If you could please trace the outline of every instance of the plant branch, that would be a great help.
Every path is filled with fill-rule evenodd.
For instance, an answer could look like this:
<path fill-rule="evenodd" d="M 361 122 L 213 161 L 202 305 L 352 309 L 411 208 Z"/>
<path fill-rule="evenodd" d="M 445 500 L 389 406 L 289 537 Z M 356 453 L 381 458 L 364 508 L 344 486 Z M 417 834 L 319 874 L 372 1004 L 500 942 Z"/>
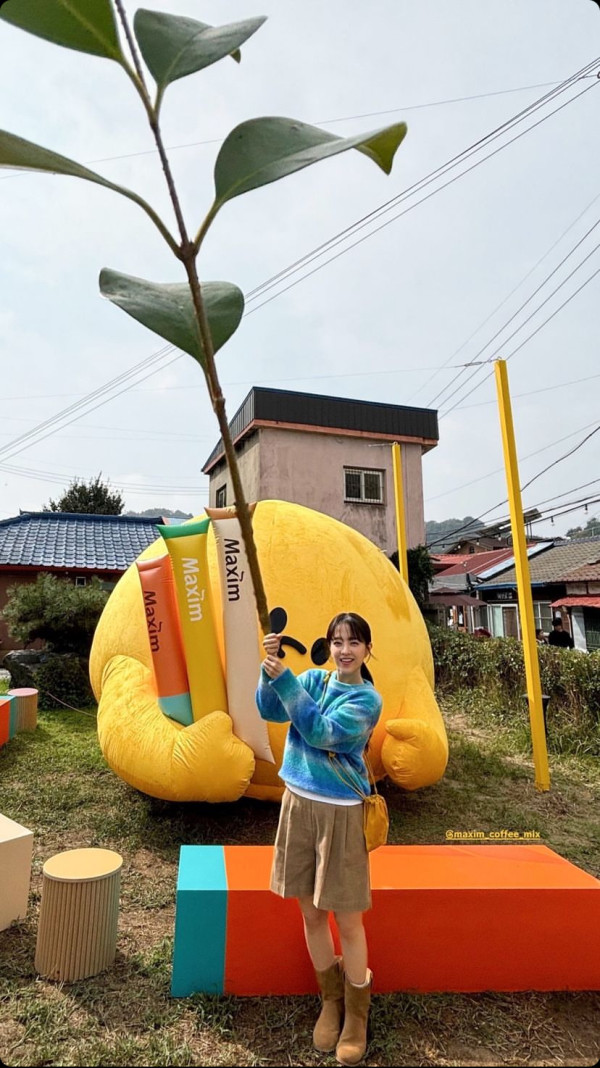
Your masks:
<path fill-rule="evenodd" d="M 163 169 L 181 238 L 181 244 L 176 253 L 183 263 L 187 274 L 205 359 L 204 371 L 214 412 L 218 420 L 234 491 L 236 510 L 247 555 L 261 628 L 266 635 L 271 629 L 265 591 L 260 570 L 250 514 L 244 491 L 226 414 L 225 402 L 218 378 L 212 337 L 202 295 L 196 264 L 196 258 L 200 243 L 216 211 L 209 212 L 195 242 L 189 239 L 170 165 L 163 142 L 157 111 L 153 108 L 144 81 L 140 58 L 128 24 L 121 0 L 115 0 L 116 5 L 132 55 L 137 74 L 134 81 L 144 103 Z"/>
<path fill-rule="evenodd" d="M 271 628 L 266 595 L 259 564 L 251 517 L 245 495 L 225 409 L 225 402 L 218 378 L 211 333 L 202 298 L 201 288 L 197 273 L 193 246 L 189 245 L 182 257 L 187 273 L 195 309 L 205 357 L 205 374 L 212 406 L 218 421 L 234 492 L 234 501 L 248 560 L 260 624 L 264 634 L 270 633 Z"/>

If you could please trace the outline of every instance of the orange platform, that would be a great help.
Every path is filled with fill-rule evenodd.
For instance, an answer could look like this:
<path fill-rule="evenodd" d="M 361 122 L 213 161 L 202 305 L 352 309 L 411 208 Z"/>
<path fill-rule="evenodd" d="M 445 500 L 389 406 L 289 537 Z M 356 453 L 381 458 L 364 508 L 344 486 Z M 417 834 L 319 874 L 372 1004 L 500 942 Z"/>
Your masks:
<path fill-rule="evenodd" d="M 376 991 L 455 992 L 537 990 L 600 989 L 600 881 L 542 845 L 386 846 L 370 855 L 373 909 L 364 916 Z M 223 978 L 223 992 L 241 995 L 298 994 L 316 991 L 314 975 L 308 961 L 297 903 L 278 898 L 268 890 L 272 847 L 223 846 L 227 899 Z"/>

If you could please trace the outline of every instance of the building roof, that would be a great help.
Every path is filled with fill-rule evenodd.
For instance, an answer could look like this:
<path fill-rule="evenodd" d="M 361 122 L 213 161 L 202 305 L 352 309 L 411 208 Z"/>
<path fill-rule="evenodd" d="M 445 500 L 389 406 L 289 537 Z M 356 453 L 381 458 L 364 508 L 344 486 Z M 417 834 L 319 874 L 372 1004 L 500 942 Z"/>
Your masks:
<path fill-rule="evenodd" d="M 591 561 L 597 561 L 600 550 L 600 537 L 586 539 L 576 539 L 556 545 L 537 555 L 529 561 L 530 576 L 532 585 L 559 584 L 565 581 L 565 574 Z M 513 587 L 516 583 L 516 569 L 512 567 L 483 583 L 484 588 L 508 585 Z"/>
<path fill-rule="evenodd" d="M 33 567 L 59 569 L 76 569 L 100 571 L 124 571 L 148 545 L 158 538 L 156 524 L 165 522 L 162 517 L 134 517 L 51 512 L 22 512 L 19 516 L 0 521 L 0 567 Z"/>
<path fill-rule="evenodd" d="M 591 595 L 575 595 L 571 596 L 564 596 L 558 599 L 551 604 L 551 608 L 561 607 L 577 607 L 600 608 L 600 597 Z"/>
<path fill-rule="evenodd" d="M 229 427 L 234 443 L 239 442 L 258 426 L 278 426 L 284 428 L 311 428 L 315 431 L 337 431 L 391 440 L 404 440 L 413 438 L 422 443 L 426 449 L 436 446 L 439 437 L 437 411 L 390 404 L 259 387 L 253 387 L 230 422 Z M 201 469 L 207 474 L 225 454 L 221 437 Z"/>
<path fill-rule="evenodd" d="M 600 558 L 566 572 L 562 577 L 561 581 L 565 583 L 587 581 L 600 582 Z"/>

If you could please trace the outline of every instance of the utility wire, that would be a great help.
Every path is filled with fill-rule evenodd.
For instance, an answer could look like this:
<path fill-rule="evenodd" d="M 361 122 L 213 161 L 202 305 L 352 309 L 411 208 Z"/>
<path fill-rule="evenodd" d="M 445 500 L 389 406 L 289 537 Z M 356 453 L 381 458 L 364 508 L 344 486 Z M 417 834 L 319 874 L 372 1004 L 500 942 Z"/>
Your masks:
<path fill-rule="evenodd" d="M 540 283 L 530 295 L 496 331 L 472 358 L 472 363 L 478 361 L 488 347 L 503 333 L 506 328 L 535 297 L 575 252 L 587 238 L 600 224 L 600 217 L 593 224 Z M 502 344 L 504 346 L 511 340 L 544 305 L 557 290 L 554 290 L 552 294 L 530 314 Z M 574 272 L 580 268 L 599 246 L 598 243 L 589 255 L 583 260 L 573 272 L 566 277 L 559 288 L 567 282 Z M 450 388 L 452 381 L 441 389 L 429 403 L 428 406 L 432 406 L 446 390 Z M 489 363 L 500 349 L 497 349 L 491 356 L 486 358 Z M 445 398 L 444 403 L 457 392 L 457 388 L 449 396 Z M 598 199 L 599 193 L 594 199 Z"/>
<path fill-rule="evenodd" d="M 543 475 L 577 451 L 596 433 L 600 430 L 600 424 L 598 424 L 593 431 L 584 437 L 575 447 L 559 457 L 549 465 L 538 472 L 521 488 L 521 492 Z M 476 518 L 458 528 L 453 531 L 447 532 L 444 537 L 428 544 L 428 546 L 443 542 L 467 529 L 472 528 L 474 523 L 481 521 L 485 516 L 506 504 L 509 498 L 505 498 L 488 509 L 484 511 Z M 500 521 L 489 521 L 488 525 L 496 525 Z"/>
<path fill-rule="evenodd" d="M 35 437 L 37 444 L 53 433 L 52 427 L 57 421 L 64 420 L 68 414 L 72 414 L 75 416 L 63 425 L 68 426 L 80 416 L 77 413 L 79 409 L 86 406 L 93 398 L 102 394 L 108 391 L 116 385 L 120 380 L 130 376 L 142 369 L 145 364 L 147 366 L 159 356 L 164 356 L 173 350 L 173 346 L 168 346 L 164 349 L 161 352 L 152 357 L 148 361 L 144 361 L 128 372 L 126 372 L 124 376 L 120 376 L 116 379 L 95 391 L 94 392 L 63 411 L 56 416 L 35 427 L 27 434 L 22 435 L 14 441 L 4 446 L 0 451 L 0 457 L 4 457 L 6 459 L 10 459 L 24 450 L 34 443 L 31 439 Z M 493 139 L 508 126 L 513 123 L 521 117 L 532 113 L 544 104 L 543 103 L 557 95 L 582 77 L 588 74 L 594 65 L 598 64 L 599 60 L 598 59 L 588 64 L 574 75 L 569 78 L 556 89 L 545 95 L 532 105 L 525 109 L 518 115 L 509 120 L 500 127 L 493 131 L 491 135 L 487 135 L 465 152 L 460 153 L 455 159 L 455 161 L 459 161 L 468 153 L 472 153 L 472 151 L 476 149 L 478 145 L 488 142 Z M 126 387 L 115 394 L 108 399 L 115 399 L 130 387 Z M 566 103 L 571 102 L 584 92 L 585 92 L 594 86 L 589 86 Z M 262 307 L 266 303 L 275 298 L 272 296 L 251 311 L 258 310 L 258 307 Z M 258 287 L 258 290 L 252 291 L 255 293 L 269 285 L 272 280 L 268 280 L 262 287 Z M 107 401 L 105 399 L 89 410 L 92 411 Z M 442 168 L 438 168 L 427 181 L 433 180 L 433 178 Z M 315 273 L 315 270 L 319 269 L 327 264 L 324 263 L 319 267 L 308 273 Z M 297 282 L 296 281 L 286 288 L 288 289 L 303 279 L 298 279 Z M 365 236 L 354 243 L 357 244 L 366 239 Z M 388 202 L 390 204 L 395 203 L 398 198 L 393 198 L 392 201 Z M 341 252 L 332 257 L 333 260 L 344 252 Z M 46 429 L 48 429 L 48 433 L 42 434 L 41 432 Z M 151 371 L 150 374 L 144 377 L 149 377 L 156 371 Z M 382 225 L 385 225 L 394 220 L 393 218 Z M 175 360 L 172 360 L 163 366 L 167 366 Z M 426 199 L 433 194 L 431 193 L 422 199 Z M 17 445 L 21 445 L 21 447 L 17 449 L 13 447 Z M 174 359 L 179 359 L 181 355 L 177 355 Z M 450 180 L 455 181 L 459 175 Z M 532 127 L 523 132 L 528 132 Z M 454 163 L 454 161 L 450 161 L 450 165 Z M 561 107 L 567 106 L 564 103 Z M 143 377 L 140 381 L 146 380 Z M 547 118 L 551 117 L 550 115 L 545 117 Z M 523 136 L 523 133 L 517 136 Z M 387 209 L 386 204 L 383 207 Z M 349 249 L 345 249 L 344 251 L 349 251 Z M 326 263 L 331 262 L 329 259 Z M 420 201 L 417 203 L 421 203 L 424 201 Z M 303 260 L 307 259 L 303 256 Z M 281 274 L 287 272 L 279 272 Z M 495 152 L 490 154 L 492 155 L 496 153 Z M 349 246 L 354 248 L 354 245 Z M 308 278 L 308 275 L 303 276 Z M 373 233 L 378 231 L 376 229 Z M 383 228 L 382 226 L 377 229 Z M 538 121 L 544 121 L 543 119 Z M 446 168 L 449 165 L 445 165 Z M 449 182 L 445 184 L 451 184 Z M 403 212 L 399 214 L 405 214 Z M 369 213 L 372 215 L 375 213 Z M 478 164 L 472 165 L 477 166 Z M 370 216 L 364 217 L 369 218 Z M 535 124 L 536 126 L 539 122 Z M 462 173 L 467 173 L 466 171 Z M 554 114 L 555 112 L 550 113 Z M 517 138 L 512 139 L 516 140 Z M 286 290 L 281 291 L 285 292 Z"/>
<path fill-rule="evenodd" d="M 247 302 L 252 301 L 281 281 L 338 245 L 346 237 L 358 231 L 392 209 L 404 200 L 416 194 L 449 171 L 458 166 L 488 144 L 499 138 L 502 134 L 526 119 L 587 75 L 599 65 L 599 56 L 551 92 L 546 94 L 518 113 L 416 182 L 329 239 L 262 283 L 247 294 Z M 567 101 L 567 104 L 575 100 L 595 85 L 590 85 Z M 478 162 L 483 162 L 502 149 L 498 149 Z M 542 119 L 530 127 L 526 132 L 546 120 Z M 479 164 L 475 164 L 460 174 L 465 174 Z M 549 118 L 562 108 L 558 108 L 545 117 Z M 425 196 L 418 204 L 430 198 Z M 393 221 L 405 212 L 388 221 Z M 501 147 L 507 147 L 512 141 Z M 371 232 L 376 233 L 381 227 Z M 440 188 L 445 188 L 450 182 Z"/>
<path fill-rule="evenodd" d="M 600 273 L 600 268 L 597 268 L 592 274 L 541 323 L 509 354 L 505 358 L 506 363 L 511 359 L 535 336 Z M 445 417 L 458 407 L 459 404 L 473 394 L 490 377 L 493 372 L 490 372 L 486 377 L 476 384 L 451 407 L 440 414 L 440 419 Z M 490 360 L 485 362 L 489 364 Z"/>
<path fill-rule="evenodd" d="M 459 491 L 504 471 L 504 467 L 501 467 L 462 484 L 453 487 L 427 499 L 428 505 L 429 502 Z M 574 436 L 578 433 L 589 428 L 590 426 L 595 425 L 596 420 L 593 421 L 578 428 L 561 438 L 555 439 L 548 444 L 520 458 L 522 462 L 550 449 Z"/>

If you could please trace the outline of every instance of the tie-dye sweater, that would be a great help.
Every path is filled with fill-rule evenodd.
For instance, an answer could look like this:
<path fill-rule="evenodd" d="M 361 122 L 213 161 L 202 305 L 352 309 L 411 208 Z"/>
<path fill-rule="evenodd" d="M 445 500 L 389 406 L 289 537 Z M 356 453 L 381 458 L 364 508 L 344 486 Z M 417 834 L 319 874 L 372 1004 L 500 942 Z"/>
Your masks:
<path fill-rule="evenodd" d="M 296 787 L 330 798 L 356 799 L 358 793 L 338 777 L 334 767 L 368 794 L 370 787 L 363 754 L 370 735 L 378 720 L 382 705 L 381 697 L 370 682 L 354 685 L 339 683 L 334 672 L 330 677 L 324 670 L 311 669 L 297 677 L 288 669 L 272 681 L 262 668 L 256 696 L 257 705 L 262 719 L 277 722 L 290 722 L 280 776 L 292 788 Z M 335 753 L 337 758 L 332 767 L 329 752 Z"/>

